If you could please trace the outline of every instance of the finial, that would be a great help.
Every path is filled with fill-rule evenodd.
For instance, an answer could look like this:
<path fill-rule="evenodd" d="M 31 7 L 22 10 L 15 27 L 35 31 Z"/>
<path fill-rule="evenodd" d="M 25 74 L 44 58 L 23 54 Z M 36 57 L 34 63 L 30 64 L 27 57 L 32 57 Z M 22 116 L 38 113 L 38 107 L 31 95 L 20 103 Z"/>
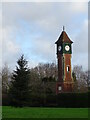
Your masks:
<path fill-rule="evenodd" d="M 63 26 L 63 32 L 65 30 L 65 26 Z"/>

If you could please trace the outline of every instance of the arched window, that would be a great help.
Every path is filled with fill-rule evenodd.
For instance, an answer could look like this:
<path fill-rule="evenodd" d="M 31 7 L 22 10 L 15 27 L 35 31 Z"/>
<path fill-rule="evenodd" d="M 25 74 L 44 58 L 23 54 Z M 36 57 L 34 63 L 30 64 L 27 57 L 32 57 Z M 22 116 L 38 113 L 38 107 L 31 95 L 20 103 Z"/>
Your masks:
<path fill-rule="evenodd" d="M 71 71 L 70 70 L 70 66 L 67 66 L 67 72 Z"/>

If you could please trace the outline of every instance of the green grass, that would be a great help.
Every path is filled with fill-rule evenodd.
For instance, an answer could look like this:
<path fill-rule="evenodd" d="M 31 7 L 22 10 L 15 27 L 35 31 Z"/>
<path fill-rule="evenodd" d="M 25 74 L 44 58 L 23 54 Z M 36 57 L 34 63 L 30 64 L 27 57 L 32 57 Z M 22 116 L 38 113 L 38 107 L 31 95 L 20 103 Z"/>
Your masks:
<path fill-rule="evenodd" d="M 17 108 L 5 106 L 3 107 L 2 108 L 2 112 L 3 110 L 2 117 L 5 118 L 88 118 L 88 108 L 34 108 L 30 107 L 24 108 Z"/>

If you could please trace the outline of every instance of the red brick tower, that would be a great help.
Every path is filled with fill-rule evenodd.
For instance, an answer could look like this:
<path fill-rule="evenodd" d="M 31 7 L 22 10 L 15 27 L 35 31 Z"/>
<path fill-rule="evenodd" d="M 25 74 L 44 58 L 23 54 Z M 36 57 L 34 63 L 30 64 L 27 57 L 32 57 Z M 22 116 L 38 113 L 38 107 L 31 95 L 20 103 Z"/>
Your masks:
<path fill-rule="evenodd" d="M 72 92 L 73 88 L 73 81 L 72 77 L 71 62 L 72 47 L 71 44 L 73 43 L 68 36 L 64 30 L 64 28 L 63 26 L 63 30 L 59 38 L 55 43 L 56 45 L 57 43 L 57 52 L 58 66 L 58 80 L 56 84 L 56 94 L 63 92 Z"/>

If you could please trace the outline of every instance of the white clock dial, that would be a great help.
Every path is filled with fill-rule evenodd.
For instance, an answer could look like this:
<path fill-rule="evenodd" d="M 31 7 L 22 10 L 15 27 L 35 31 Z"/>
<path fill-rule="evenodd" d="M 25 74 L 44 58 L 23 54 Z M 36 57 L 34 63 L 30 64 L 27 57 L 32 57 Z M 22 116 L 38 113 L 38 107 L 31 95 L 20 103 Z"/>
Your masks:
<path fill-rule="evenodd" d="M 58 46 L 58 51 L 61 51 L 61 46 Z"/>
<path fill-rule="evenodd" d="M 70 48 L 67 44 L 65 47 L 66 52 L 67 50 L 68 52 Z"/>

